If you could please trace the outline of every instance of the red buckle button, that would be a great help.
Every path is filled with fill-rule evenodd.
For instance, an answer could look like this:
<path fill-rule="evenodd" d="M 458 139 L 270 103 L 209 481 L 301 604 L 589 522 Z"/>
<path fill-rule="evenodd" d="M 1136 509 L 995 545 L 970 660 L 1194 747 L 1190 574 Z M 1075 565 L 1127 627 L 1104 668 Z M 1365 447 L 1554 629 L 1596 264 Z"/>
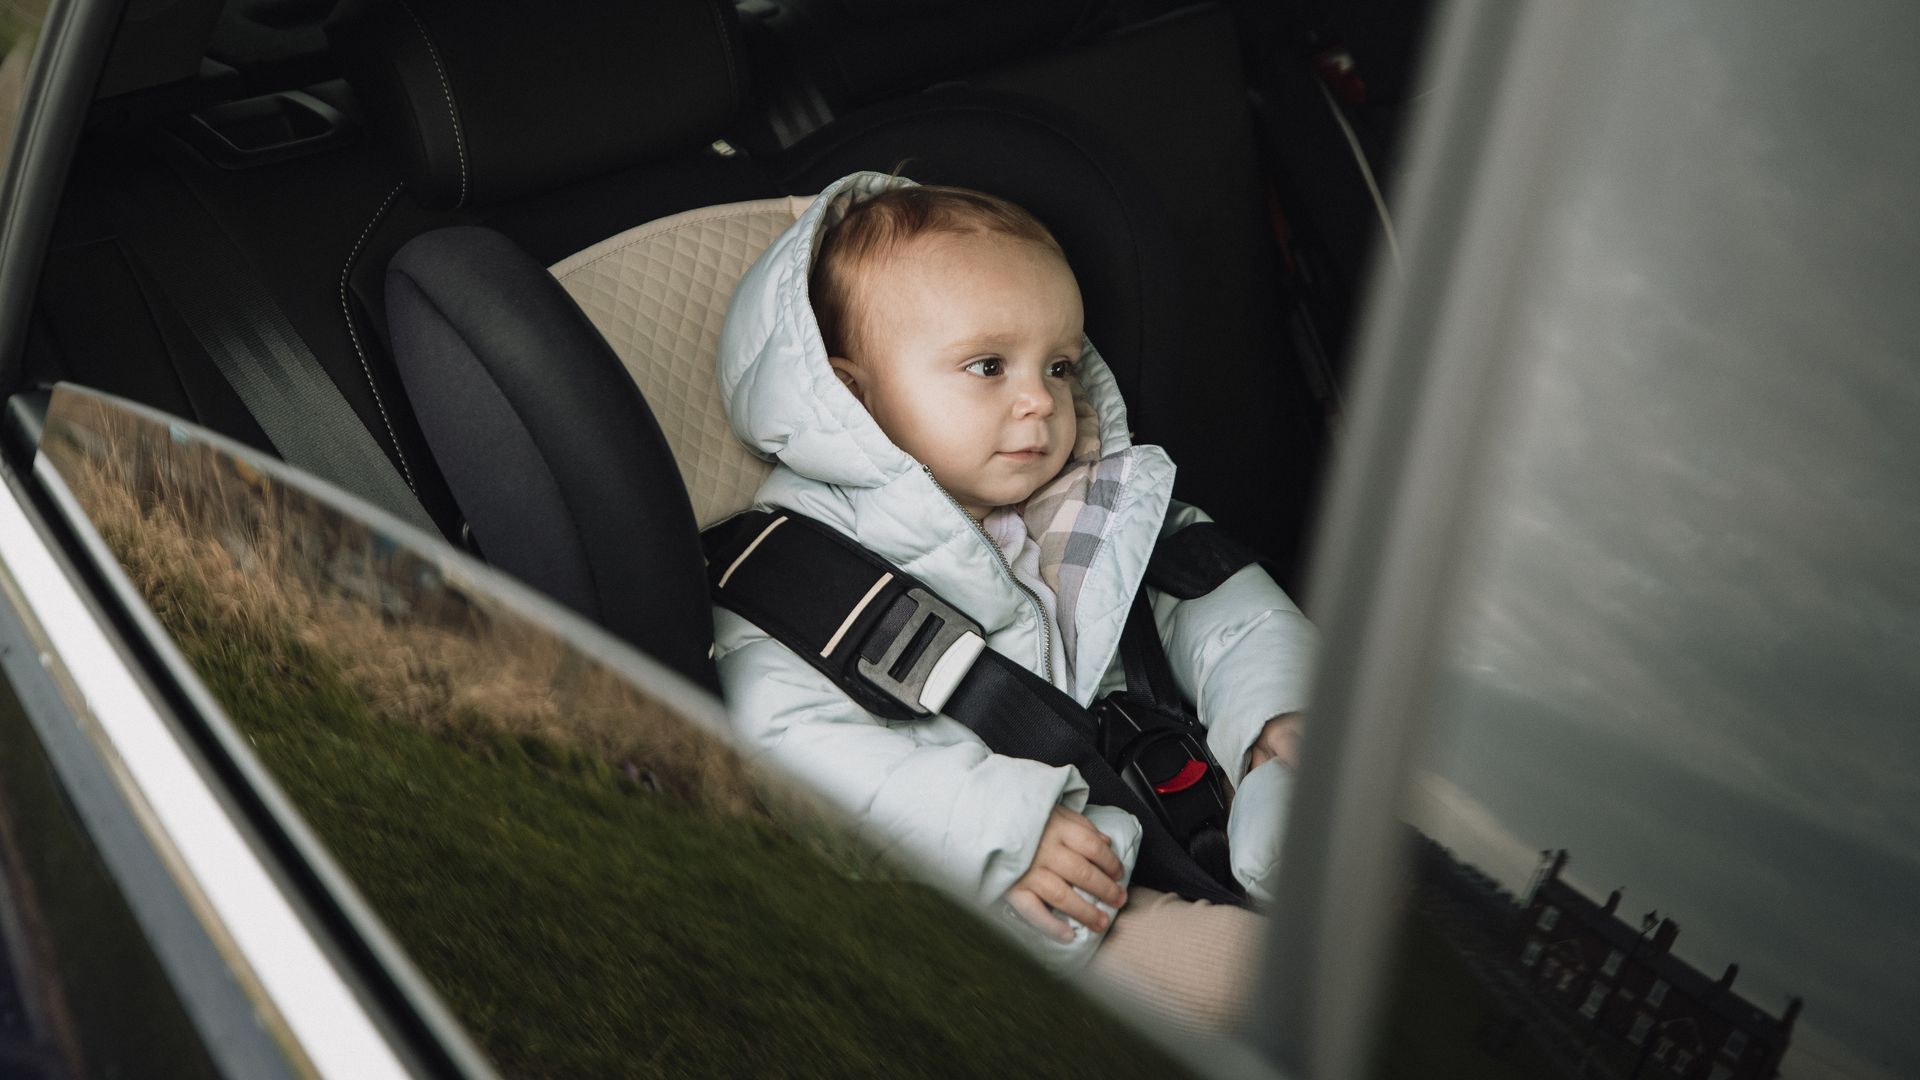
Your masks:
<path fill-rule="evenodd" d="M 1197 760 L 1191 760 L 1168 780 L 1154 786 L 1155 792 L 1161 794 L 1175 793 L 1191 787 L 1202 779 L 1209 768 L 1205 762 Z"/>

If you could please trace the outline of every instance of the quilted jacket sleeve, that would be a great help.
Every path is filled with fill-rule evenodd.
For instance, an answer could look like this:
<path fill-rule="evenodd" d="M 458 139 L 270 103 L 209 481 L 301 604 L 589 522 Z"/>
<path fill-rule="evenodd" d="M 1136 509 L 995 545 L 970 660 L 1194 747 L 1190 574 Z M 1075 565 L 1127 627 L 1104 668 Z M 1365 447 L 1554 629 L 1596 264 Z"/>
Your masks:
<path fill-rule="evenodd" d="M 1155 619 L 1181 691 L 1194 703 L 1209 734 L 1209 747 L 1237 785 L 1244 775 L 1248 752 L 1265 722 L 1273 716 L 1305 709 L 1315 648 L 1315 632 L 1294 603 L 1261 567 L 1254 565 L 1241 570 L 1208 595 L 1183 601 L 1164 595 L 1154 595 Z M 1176 503 L 1168 516 L 1166 532 L 1210 518 L 1196 508 Z"/>
<path fill-rule="evenodd" d="M 759 757 L 807 783 L 857 822 L 869 840 L 885 851 L 900 851 L 951 892 L 983 904 L 995 904 L 1028 867 L 1053 805 L 1084 811 L 1088 790 L 1076 770 L 992 753 L 966 728 L 946 716 L 894 725 L 865 711 L 799 657 L 732 612 L 717 611 L 719 673 L 731 723 L 745 753 Z"/>

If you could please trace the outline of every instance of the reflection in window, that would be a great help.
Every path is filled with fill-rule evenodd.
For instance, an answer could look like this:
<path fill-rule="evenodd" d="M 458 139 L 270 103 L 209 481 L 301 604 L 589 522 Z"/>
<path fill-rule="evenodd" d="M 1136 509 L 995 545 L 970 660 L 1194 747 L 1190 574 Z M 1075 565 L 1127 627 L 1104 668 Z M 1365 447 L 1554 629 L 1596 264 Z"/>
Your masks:
<path fill-rule="evenodd" d="M 1628 1036 L 1628 1041 L 1637 1046 L 1643 1044 L 1648 1033 L 1653 1023 L 1653 1017 L 1643 1012 L 1636 1015 Z"/>
<path fill-rule="evenodd" d="M 1581 1014 L 1590 1018 L 1597 1014 L 1607 995 L 1607 989 L 1605 985 L 1596 983 L 1590 990 L 1580 1009 Z"/>
<path fill-rule="evenodd" d="M 1668 988 L 1667 983 L 1663 980 L 1655 980 L 1647 994 L 1647 1000 L 1651 1005 L 1658 1006 L 1664 1001 Z"/>
<path fill-rule="evenodd" d="M 64 388 L 55 392 L 41 448 L 177 645 L 263 764 L 457 1017 L 504 1075 L 944 1074 L 956 1067 L 1000 1074 L 1181 1072 L 1173 1063 L 932 890 L 905 880 L 793 786 L 749 771 L 728 744 L 496 592 L 491 574 L 443 546 L 404 543 L 339 512 L 289 473 L 147 412 Z"/>
<path fill-rule="evenodd" d="M 1622 963 L 1623 955 L 1617 948 L 1610 951 L 1602 967 L 1602 974 L 1612 976 L 1617 974 Z"/>
<path fill-rule="evenodd" d="M 1406 801 L 1411 825 L 1523 897 L 1539 850 L 1568 848 L 1579 862 L 1574 890 L 1595 899 L 1615 885 L 1688 928 L 1665 949 L 1626 918 L 1597 936 L 1592 963 L 1619 948 L 1624 981 L 1671 968 L 1658 1018 L 1699 1015 L 1703 1032 L 1739 1023 L 1750 1035 L 1741 1072 L 1879 1080 L 1920 1076 L 1920 980 L 1888 958 L 1888 942 L 1920 941 L 1920 792 L 1910 763 L 1920 759 L 1920 663 L 1920 439 L 1920 310 L 1904 293 L 1920 273 L 1920 217 L 1910 213 L 1920 161 L 1915 112 L 1920 5 L 1876 4 L 1873 18 L 1817 19 L 1784 0 L 1732 6 L 1627 3 L 1601 79 L 1567 111 L 1565 160 L 1537 170 L 1540 217 L 1496 284 L 1512 318 L 1499 326 L 1507 407 L 1486 420 L 1487 466 L 1447 580 L 1453 602 L 1429 638 L 1441 657 L 1420 714 L 1429 751 Z M 1842 125 L 1808 102 L 1809 75 L 1836 57 L 1865 55 L 1847 98 L 1899 104 Z M 1753 1006 L 1752 1021 L 1714 1011 L 1721 996 Z M 1688 1048 L 1703 1076 L 1719 1035 Z"/>
<path fill-rule="evenodd" d="M 7 0 L 0 8 L 0 163 L 5 161 L 11 148 L 24 100 L 27 72 L 39 31 L 46 18 L 47 0 Z"/>

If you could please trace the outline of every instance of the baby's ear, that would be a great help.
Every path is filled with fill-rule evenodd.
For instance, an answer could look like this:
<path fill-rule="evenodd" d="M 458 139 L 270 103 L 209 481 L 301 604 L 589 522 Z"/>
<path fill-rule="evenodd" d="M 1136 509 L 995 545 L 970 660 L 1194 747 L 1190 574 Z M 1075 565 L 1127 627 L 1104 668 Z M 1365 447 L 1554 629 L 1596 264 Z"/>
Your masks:
<path fill-rule="evenodd" d="M 864 405 L 864 394 L 860 382 L 858 368 L 849 360 L 843 357 L 829 356 L 829 363 L 836 375 L 854 397 Z"/>

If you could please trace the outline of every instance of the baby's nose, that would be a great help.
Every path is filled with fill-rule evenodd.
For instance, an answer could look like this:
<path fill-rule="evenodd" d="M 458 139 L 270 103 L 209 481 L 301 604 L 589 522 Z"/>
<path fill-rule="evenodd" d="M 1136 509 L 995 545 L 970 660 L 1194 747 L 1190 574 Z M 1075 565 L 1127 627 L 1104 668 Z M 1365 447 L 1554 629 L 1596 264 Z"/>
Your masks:
<path fill-rule="evenodd" d="M 1055 403 L 1052 395 L 1042 379 L 1021 384 L 1016 405 L 1017 411 L 1023 415 L 1051 416 L 1055 409 Z"/>

